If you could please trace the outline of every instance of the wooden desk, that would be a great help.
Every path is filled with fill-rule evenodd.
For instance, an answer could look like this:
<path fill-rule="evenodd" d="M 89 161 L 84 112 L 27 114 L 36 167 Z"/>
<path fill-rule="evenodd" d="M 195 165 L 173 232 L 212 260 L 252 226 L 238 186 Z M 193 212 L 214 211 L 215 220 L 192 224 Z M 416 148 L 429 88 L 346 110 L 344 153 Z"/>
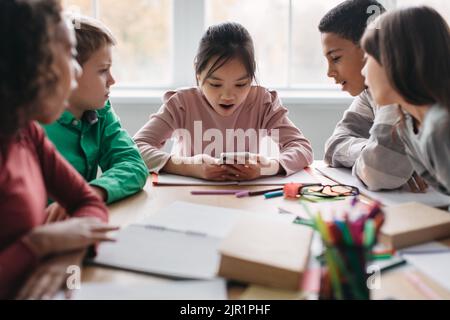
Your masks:
<path fill-rule="evenodd" d="M 150 177 L 143 191 L 131 197 L 110 206 L 110 223 L 124 227 L 144 217 L 154 214 L 164 207 L 175 201 L 185 201 L 199 204 L 217 206 L 248 211 L 257 214 L 261 212 L 270 212 L 277 213 L 280 206 L 294 212 L 298 211 L 299 206 L 297 201 L 291 201 L 280 198 L 265 200 L 260 197 L 248 197 L 239 199 L 232 195 L 222 196 L 196 196 L 189 194 L 192 189 L 231 189 L 254 190 L 263 190 L 269 188 L 258 186 L 237 186 L 203 187 L 153 186 Z M 394 298 L 399 299 L 427 299 L 424 295 L 407 280 L 405 273 L 412 267 L 404 267 L 382 274 L 382 289 L 373 292 L 372 297 L 376 299 Z M 152 283 L 164 281 L 170 281 L 164 278 L 92 266 L 88 266 L 83 269 L 82 282 L 113 282 L 123 284 Z M 445 299 L 450 299 L 450 293 L 443 289 L 425 277 L 419 274 L 420 278 L 424 280 L 428 286 Z M 244 289 L 240 287 L 233 287 L 228 292 L 229 298 L 238 299 Z M 316 177 L 323 183 L 328 184 L 333 182 L 315 172 Z M 419 273 L 412 269 L 415 274 Z"/>

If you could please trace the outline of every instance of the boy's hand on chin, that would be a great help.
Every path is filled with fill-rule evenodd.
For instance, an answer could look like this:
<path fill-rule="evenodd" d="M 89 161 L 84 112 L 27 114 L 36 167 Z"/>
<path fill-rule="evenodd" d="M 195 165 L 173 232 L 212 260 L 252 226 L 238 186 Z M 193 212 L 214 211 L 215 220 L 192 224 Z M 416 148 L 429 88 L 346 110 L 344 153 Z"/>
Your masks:
<path fill-rule="evenodd" d="M 426 182 L 416 173 L 414 173 L 410 180 L 407 182 L 408 186 L 413 193 L 426 193 L 428 186 Z"/>

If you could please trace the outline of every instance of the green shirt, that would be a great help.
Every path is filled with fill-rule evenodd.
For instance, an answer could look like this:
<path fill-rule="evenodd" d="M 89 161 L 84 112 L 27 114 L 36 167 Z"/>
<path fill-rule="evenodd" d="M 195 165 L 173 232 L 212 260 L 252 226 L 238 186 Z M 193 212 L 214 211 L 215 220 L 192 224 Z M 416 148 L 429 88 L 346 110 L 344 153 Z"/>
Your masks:
<path fill-rule="evenodd" d="M 88 111 L 90 119 L 84 116 L 81 121 L 77 119 L 67 110 L 55 123 L 43 126 L 48 136 L 55 145 L 57 149 L 91 185 L 103 188 L 107 193 L 107 203 L 111 203 L 138 192 L 145 185 L 148 174 L 148 170 L 134 142 L 127 132 L 122 128 L 118 117 L 113 110 L 109 100 L 103 109 L 95 111 Z M 98 166 L 103 174 L 97 179 Z"/>

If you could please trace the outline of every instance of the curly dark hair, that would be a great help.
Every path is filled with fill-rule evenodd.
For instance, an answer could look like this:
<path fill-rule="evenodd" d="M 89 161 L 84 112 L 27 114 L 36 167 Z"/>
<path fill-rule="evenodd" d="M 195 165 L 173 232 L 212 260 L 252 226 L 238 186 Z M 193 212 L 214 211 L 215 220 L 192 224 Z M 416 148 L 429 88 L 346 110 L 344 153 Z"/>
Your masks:
<path fill-rule="evenodd" d="M 343 38 L 351 41 L 358 45 L 362 37 L 369 21 L 374 12 L 384 13 L 386 10 L 383 5 L 376 0 L 348 0 L 341 3 L 329 11 L 321 20 L 318 28 L 321 33 L 334 33 Z"/>
<path fill-rule="evenodd" d="M 35 109 L 39 107 L 37 100 L 43 89 L 52 89 L 56 84 L 58 79 L 55 73 L 50 70 L 53 61 L 52 42 L 54 38 L 53 34 L 57 24 L 61 23 L 61 5 L 59 0 L 0 0 L 0 7 L 0 132 L 0 136 L 12 136 L 24 125 L 28 122 Z"/>

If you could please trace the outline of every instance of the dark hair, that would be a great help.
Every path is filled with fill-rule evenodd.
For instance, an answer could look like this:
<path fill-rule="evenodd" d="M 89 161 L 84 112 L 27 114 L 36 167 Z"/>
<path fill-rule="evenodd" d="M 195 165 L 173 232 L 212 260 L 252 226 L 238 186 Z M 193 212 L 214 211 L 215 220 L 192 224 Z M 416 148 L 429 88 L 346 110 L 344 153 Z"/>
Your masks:
<path fill-rule="evenodd" d="M 367 26 L 375 15 L 384 13 L 386 10 L 382 4 L 375 0 L 347 0 L 330 10 L 321 20 L 318 28 L 321 33 L 334 33 L 343 38 L 351 41 L 356 44 L 358 44 L 362 37 Z"/>
<path fill-rule="evenodd" d="M 115 45 L 116 41 L 111 31 L 102 23 L 100 21 L 90 17 L 84 16 L 75 16 L 70 18 L 75 28 L 77 44 L 77 60 L 80 65 L 83 65 L 91 56 L 94 52 L 106 45 Z"/>
<path fill-rule="evenodd" d="M 377 28 L 368 30 L 364 36 L 362 42 L 363 49 L 383 66 L 391 85 L 407 102 L 418 106 L 423 105 L 438 104 L 450 110 L 450 29 L 444 18 L 434 9 L 424 6 L 407 8 L 391 12 L 382 17 L 377 23 Z"/>
<path fill-rule="evenodd" d="M 204 71 L 212 58 L 217 56 L 217 59 L 208 71 L 205 79 L 209 78 L 217 70 L 230 60 L 234 58 L 240 58 L 242 61 L 250 78 L 253 80 L 255 79 L 256 66 L 253 41 L 248 31 L 239 23 L 228 22 L 209 27 L 203 36 L 200 42 L 197 54 L 195 58 L 195 71 L 197 75 Z"/>
<path fill-rule="evenodd" d="M 43 88 L 51 88 L 57 84 L 58 76 L 50 69 L 53 62 L 53 52 L 50 45 L 53 40 L 56 25 L 61 22 L 61 7 L 58 0 L 0 0 L 0 7 L 0 132 L 0 136 L 12 136 L 28 121 L 27 117 L 38 105 L 31 103 L 39 97 Z"/>

